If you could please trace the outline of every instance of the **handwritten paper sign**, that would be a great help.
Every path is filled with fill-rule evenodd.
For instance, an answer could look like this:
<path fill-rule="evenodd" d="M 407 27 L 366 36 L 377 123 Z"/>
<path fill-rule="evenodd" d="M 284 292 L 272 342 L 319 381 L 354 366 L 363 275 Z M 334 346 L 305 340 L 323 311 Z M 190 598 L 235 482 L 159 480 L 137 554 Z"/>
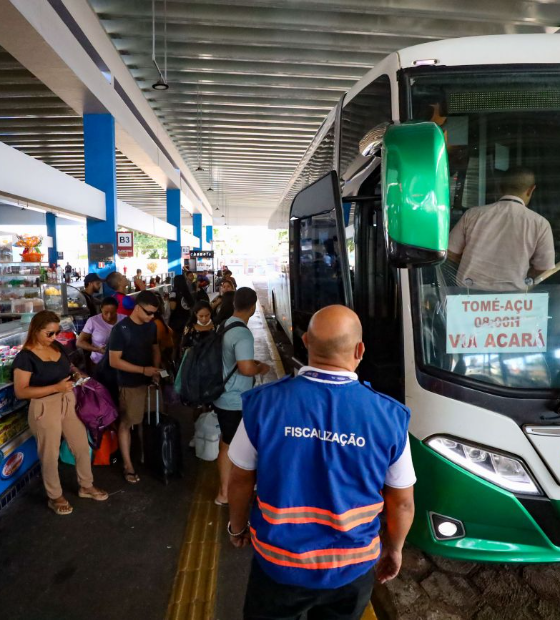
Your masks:
<path fill-rule="evenodd" d="M 507 294 L 491 295 L 459 295 L 447 297 L 447 334 L 446 349 L 447 353 L 506 353 L 547 352 L 548 300 L 548 293 L 530 294 Z"/>

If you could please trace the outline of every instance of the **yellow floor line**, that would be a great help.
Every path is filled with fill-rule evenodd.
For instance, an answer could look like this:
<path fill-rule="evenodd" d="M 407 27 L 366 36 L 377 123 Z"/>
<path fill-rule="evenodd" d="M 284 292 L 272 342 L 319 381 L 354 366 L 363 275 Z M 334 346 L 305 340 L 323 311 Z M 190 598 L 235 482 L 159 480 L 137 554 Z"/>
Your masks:
<path fill-rule="evenodd" d="M 226 511 L 213 503 L 219 479 L 215 462 L 209 463 L 201 461 L 192 505 L 188 519 L 175 579 L 166 617 L 167 620 L 212 620 L 214 615 L 220 547 L 220 532 L 225 525 Z"/>
<path fill-rule="evenodd" d="M 216 464 L 200 461 L 192 506 L 189 514 L 173 587 L 165 620 L 213 620 L 216 600 L 217 581 L 220 550 L 220 534 L 226 520 L 226 511 L 213 503 L 219 480 Z M 362 616 L 362 620 L 378 620 L 370 603 Z"/>

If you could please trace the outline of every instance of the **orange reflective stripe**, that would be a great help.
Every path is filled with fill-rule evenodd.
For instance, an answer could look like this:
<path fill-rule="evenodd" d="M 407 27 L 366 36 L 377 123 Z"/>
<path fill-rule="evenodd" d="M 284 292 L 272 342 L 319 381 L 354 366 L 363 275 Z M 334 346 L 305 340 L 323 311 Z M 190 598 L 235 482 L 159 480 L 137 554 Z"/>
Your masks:
<path fill-rule="evenodd" d="M 349 510 L 341 514 L 337 514 L 324 509 L 306 506 L 302 507 L 278 508 L 264 502 L 259 498 L 257 498 L 258 504 L 264 519 L 269 523 L 277 525 L 291 523 L 298 524 L 303 524 L 316 523 L 328 526 L 340 531 L 348 531 L 360 525 L 371 522 L 376 518 L 383 508 L 383 502 Z"/>
<path fill-rule="evenodd" d="M 302 553 L 294 553 L 259 541 L 253 528 L 251 528 L 252 541 L 255 549 L 263 558 L 272 563 L 282 566 L 306 569 L 333 569 L 377 559 L 380 553 L 380 538 L 376 536 L 368 546 L 359 548 L 334 548 L 310 551 Z"/>

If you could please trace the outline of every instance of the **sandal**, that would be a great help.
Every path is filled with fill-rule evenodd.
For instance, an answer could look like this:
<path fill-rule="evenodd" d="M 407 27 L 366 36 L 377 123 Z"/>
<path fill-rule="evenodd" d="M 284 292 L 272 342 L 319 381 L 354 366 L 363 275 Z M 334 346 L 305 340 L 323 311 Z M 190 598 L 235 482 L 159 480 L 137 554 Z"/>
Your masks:
<path fill-rule="evenodd" d="M 104 501 L 108 499 L 109 495 L 107 492 L 96 488 L 92 486 L 88 489 L 80 488 L 78 492 L 78 497 L 86 499 L 92 499 L 96 501 Z"/>
<path fill-rule="evenodd" d="M 215 505 L 223 507 L 228 507 L 229 505 L 229 503 L 227 502 L 222 502 L 217 499 L 214 500 Z"/>
<path fill-rule="evenodd" d="M 73 512 L 73 508 L 67 500 L 64 500 L 64 503 L 61 502 L 57 503 L 56 500 L 48 499 L 48 508 L 54 511 L 57 515 L 61 516 L 65 516 L 70 514 Z"/>
<path fill-rule="evenodd" d="M 123 471 L 123 476 L 126 482 L 127 482 L 131 484 L 135 484 L 139 482 L 140 480 L 139 476 L 133 471 L 134 472 L 131 472 Z"/>

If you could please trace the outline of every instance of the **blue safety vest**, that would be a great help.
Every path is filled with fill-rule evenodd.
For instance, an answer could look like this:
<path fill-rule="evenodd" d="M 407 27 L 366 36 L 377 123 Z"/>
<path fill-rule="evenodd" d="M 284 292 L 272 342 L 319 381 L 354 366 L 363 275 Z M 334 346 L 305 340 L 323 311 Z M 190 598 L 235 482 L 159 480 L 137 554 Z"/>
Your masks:
<path fill-rule="evenodd" d="M 399 458 L 405 448 L 410 411 L 400 403 L 350 378 L 307 371 L 315 380 L 299 376 L 294 379 L 287 377 L 277 382 L 259 387 L 243 394 L 243 417 L 248 437 L 258 453 L 257 477 L 258 491 L 251 515 L 251 534 L 257 560 L 264 571 L 277 582 L 319 589 L 338 588 L 351 582 L 367 572 L 380 555 L 379 515 L 383 507 L 382 489 L 388 468 Z M 332 383 L 319 382 L 330 377 Z"/>

